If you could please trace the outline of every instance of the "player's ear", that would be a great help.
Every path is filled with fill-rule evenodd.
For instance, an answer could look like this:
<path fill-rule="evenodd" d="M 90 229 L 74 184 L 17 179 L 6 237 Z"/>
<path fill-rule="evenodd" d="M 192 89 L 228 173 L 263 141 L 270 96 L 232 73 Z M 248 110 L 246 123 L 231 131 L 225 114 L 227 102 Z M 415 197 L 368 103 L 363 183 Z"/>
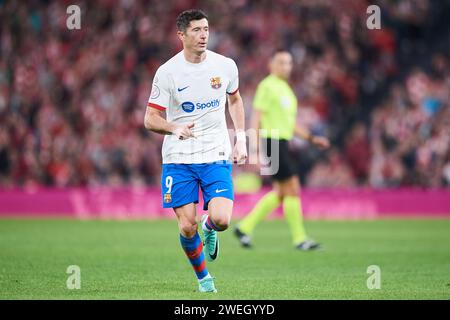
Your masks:
<path fill-rule="evenodd" d="M 184 32 L 180 31 L 177 31 L 177 35 L 180 40 L 183 41 L 184 37 L 185 33 L 184 35 Z"/>

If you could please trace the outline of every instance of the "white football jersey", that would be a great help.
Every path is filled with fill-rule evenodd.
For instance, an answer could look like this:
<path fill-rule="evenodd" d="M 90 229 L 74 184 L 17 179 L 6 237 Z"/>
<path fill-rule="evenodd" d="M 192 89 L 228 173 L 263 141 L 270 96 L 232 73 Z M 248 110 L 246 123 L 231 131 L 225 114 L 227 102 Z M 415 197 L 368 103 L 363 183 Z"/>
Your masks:
<path fill-rule="evenodd" d="M 238 68 L 233 60 L 207 49 L 205 59 L 200 63 L 191 63 L 186 60 L 182 51 L 180 52 L 158 68 L 154 78 L 151 94 L 147 106 L 166 111 L 166 120 L 178 124 L 183 125 L 193 122 L 194 126 L 192 130 L 195 137 L 180 141 L 175 135 L 165 135 L 162 150 L 163 163 L 206 163 L 229 159 L 231 151 L 230 139 L 228 133 L 225 115 L 225 107 L 227 94 L 235 94 L 238 90 Z"/>

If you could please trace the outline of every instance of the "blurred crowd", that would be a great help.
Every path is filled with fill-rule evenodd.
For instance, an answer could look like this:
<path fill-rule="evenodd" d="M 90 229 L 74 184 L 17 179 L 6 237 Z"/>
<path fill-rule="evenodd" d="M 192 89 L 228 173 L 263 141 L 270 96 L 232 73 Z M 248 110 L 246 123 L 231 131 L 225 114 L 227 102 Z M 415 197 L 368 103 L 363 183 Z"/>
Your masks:
<path fill-rule="evenodd" d="M 243 97 L 248 121 L 250 117 L 255 86 L 267 75 L 267 60 L 275 48 L 286 47 L 294 54 L 295 67 L 291 83 L 299 99 L 298 122 L 331 139 L 333 148 L 321 152 L 298 138 L 292 141 L 292 153 L 297 157 L 302 184 L 315 187 L 342 187 L 363 186 L 384 187 L 407 186 L 437 187 L 450 185 L 450 35 L 446 12 L 450 12 L 450 1 L 409 0 L 374 1 L 381 9 L 381 30 L 369 30 L 366 25 L 368 1 L 335 0 L 281 0 L 275 1 L 228 0 L 177 0 L 155 1 L 111 0 L 81 1 L 0 1 L 0 186 L 49 185 L 53 186 L 140 185 L 159 184 L 162 136 L 144 130 L 143 119 L 154 73 L 159 66 L 181 49 L 176 33 L 175 20 L 180 11 L 190 8 L 202 8 L 209 16 L 211 30 L 209 48 L 234 59 L 240 71 L 240 92 Z M 80 30 L 68 30 L 66 7 L 78 3 L 82 13 Z M 235 174 L 252 169 L 236 167 Z"/>

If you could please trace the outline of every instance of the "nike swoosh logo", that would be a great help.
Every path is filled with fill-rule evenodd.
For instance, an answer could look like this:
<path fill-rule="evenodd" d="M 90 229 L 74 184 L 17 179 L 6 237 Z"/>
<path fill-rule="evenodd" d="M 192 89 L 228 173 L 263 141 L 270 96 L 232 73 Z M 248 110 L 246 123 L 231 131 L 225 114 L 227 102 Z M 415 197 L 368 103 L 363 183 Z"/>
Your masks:
<path fill-rule="evenodd" d="M 188 88 L 190 86 L 187 86 L 183 88 L 177 88 L 178 92 L 180 92 Z"/>
<path fill-rule="evenodd" d="M 218 193 L 225 191 L 229 190 L 227 189 L 219 189 L 221 190 L 217 189 L 216 190 L 215 192 Z"/>
<path fill-rule="evenodd" d="M 218 236 L 216 239 L 216 244 L 214 253 L 211 255 L 210 253 L 210 257 L 213 261 L 214 260 L 217 258 L 218 248 Z"/>

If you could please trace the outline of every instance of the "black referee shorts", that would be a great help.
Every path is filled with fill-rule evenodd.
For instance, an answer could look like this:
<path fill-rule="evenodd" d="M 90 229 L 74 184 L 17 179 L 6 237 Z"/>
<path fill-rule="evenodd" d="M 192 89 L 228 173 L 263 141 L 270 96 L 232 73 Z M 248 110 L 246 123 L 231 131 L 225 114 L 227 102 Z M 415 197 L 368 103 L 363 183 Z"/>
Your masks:
<path fill-rule="evenodd" d="M 275 149 L 278 149 L 279 155 L 279 165 L 278 170 L 275 174 L 271 175 L 271 180 L 276 181 L 282 181 L 287 179 L 297 174 L 295 163 L 291 156 L 289 152 L 288 144 L 288 140 L 283 139 L 279 140 L 278 148 L 272 148 L 272 140 L 276 140 L 269 138 L 261 138 L 264 139 L 263 144 L 263 149 L 265 152 L 265 156 L 272 158 L 272 154 L 278 151 Z M 273 157 L 272 161 L 272 165 L 276 158 L 277 157 Z"/>

